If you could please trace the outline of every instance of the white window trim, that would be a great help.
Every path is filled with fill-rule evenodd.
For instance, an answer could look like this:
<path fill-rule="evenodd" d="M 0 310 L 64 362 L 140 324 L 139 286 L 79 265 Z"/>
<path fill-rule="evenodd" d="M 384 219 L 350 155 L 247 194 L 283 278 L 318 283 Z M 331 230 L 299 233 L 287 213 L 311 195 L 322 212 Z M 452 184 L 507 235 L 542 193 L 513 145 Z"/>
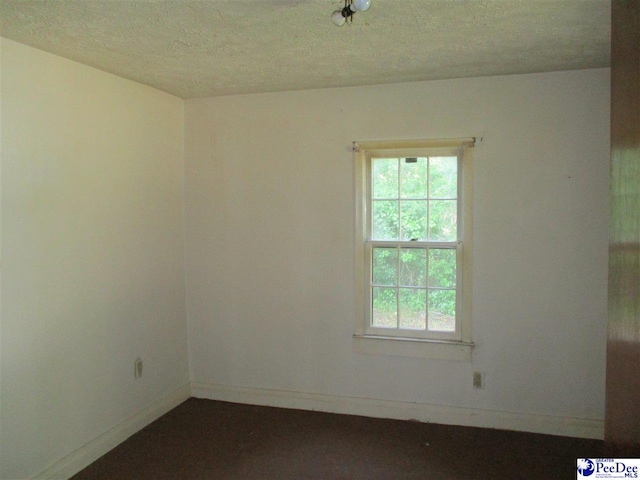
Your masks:
<path fill-rule="evenodd" d="M 394 355 L 464 361 L 470 362 L 473 345 L 471 338 L 471 296 L 472 234 L 472 185 L 473 171 L 472 152 L 475 141 L 472 137 L 460 139 L 397 141 L 376 141 L 354 142 L 355 180 L 355 222 L 356 228 L 355 265 L 356 319 L 354 339 L 354 350 L 361 353 Z M 407 156 L 423 156 L 424 153 L 416 150 L 431 149 L 461 149 L 462 169 L 459 175 L 460 188 L 459 225 L 464 242 L 458 244 L 459 253 L 461 294 L 459 300 L 459 335 L 452 339 L 450 335 L 434 335 L 430 338 L 413 338 L 409 336 L 388 336 L 368 326 L 369 314 L 367 304 L 370 272 L 367 272 L 371 247 L 367 246 L 367 217 L 369 180 L 368 165 L 371 157 L 392 155 Z"/>

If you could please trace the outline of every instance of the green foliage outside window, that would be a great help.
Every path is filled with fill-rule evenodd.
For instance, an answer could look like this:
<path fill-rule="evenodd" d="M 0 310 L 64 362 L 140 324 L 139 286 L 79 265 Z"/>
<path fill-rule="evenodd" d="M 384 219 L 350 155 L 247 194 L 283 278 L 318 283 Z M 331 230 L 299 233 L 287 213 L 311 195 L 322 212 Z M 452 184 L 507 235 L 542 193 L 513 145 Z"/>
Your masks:
<path fill-rule="evenodd" d="M 408 159 L 402 158 L 374 159 L 372 165 L 372 240 L 456 242 L 457 235 L 457 157 L 435 157 Z M 373 325 L 380 327 L 450 331 L 455 329 L 456 291 L 456 248 L 435 248 L 399 246 L 395 247 L 374 247 L 372 263 L 372 283 Z"/>

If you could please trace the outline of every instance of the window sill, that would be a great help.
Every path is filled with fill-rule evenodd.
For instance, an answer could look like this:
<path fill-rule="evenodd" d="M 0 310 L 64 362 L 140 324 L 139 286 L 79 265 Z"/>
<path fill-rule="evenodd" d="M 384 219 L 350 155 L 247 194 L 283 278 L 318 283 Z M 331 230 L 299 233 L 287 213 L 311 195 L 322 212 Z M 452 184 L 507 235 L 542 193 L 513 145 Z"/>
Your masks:
<path fill-rule="evenodd" d="M 469 342 L 416 339 L 365 335 L 353 335 L 353 350 L 358 353 L 412 357 L 465 362 L 471 362 L 471 355 L 474 344 Z"/>

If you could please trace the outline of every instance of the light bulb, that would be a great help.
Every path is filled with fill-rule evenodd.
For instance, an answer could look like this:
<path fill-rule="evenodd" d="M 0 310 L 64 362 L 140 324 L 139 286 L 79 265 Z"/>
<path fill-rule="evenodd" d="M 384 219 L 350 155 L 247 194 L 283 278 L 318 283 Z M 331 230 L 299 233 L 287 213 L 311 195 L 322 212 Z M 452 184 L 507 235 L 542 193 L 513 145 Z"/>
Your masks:
<path fill-rule="evenodd" d="M 341 10 L 336 10 L 332 13 L 331 18 L 332 22 L 337 26 L 341 26 L 346 22 L 346 18 L 343 15 Z"/>
<path fill-rule="evenodd" d="M 357 11 L 365 11 L 370 8 L 371 4 L 371 0 L 353 0 L 351 7 L 352 10 Z"/>

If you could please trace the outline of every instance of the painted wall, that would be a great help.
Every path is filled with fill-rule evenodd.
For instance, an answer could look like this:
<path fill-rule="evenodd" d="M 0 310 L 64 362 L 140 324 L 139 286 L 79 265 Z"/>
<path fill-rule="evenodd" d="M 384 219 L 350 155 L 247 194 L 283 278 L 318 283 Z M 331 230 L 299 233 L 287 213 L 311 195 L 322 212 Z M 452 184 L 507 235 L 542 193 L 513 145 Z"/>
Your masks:
<path fill-rule="evenodd" d="M 320 400 L 339 397 L 416 403 L 429 406 L 464 407 L 466 412 L 509 412 L 553 422 L 592 421 L 601 428 L 604 411 L 608 213 L 609 124 L 609 70 L 596 70 L 239 96 L 188 100 L 185 109 L 185 154 L 187 306 L 192 379 L 202 392 L 245 391 L 245 402 L 255 392 L 282 398 L 291 393 L 293 407 L 304 394 L 318 394 Z M 471 363 L 354 353 L 354 175 L 351 141 L 364 140 L 443 138 L 471 136 L 482 137 L 474 152 L 473 339 L 476 345 Z M 472 371 L 485 372 L 485 389 L 472 389 Z"/>
<path fill-rule="evenodd" d="M 36 474 L 189 381 L 185 316 L 183 228 L 183 100 L 2 38 L 2 316 L 1 435 L 2 456 L 0 478 L 22 478 Z M 144 361 L 143 377 L 134 381 L 133 364 L 138 354 Z"/>

